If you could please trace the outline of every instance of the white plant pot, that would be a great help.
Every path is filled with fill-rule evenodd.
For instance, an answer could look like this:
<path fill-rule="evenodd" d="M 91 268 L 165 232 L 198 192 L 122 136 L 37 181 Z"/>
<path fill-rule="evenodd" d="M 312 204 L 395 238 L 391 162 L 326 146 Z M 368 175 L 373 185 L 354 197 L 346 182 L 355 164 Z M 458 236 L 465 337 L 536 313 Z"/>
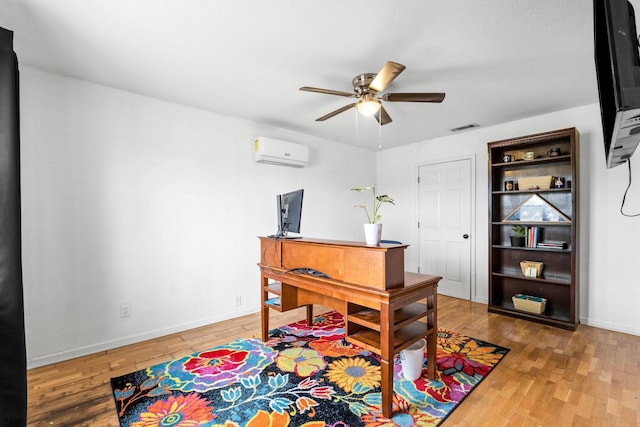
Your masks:
<path fill-rule="evenodd" d="M 370 224 L 368 223 L 364 225 L 365 241 L 367 245 L 373 245 L 377 246 L 380 245 L 382 229 L 382 223 Z"/>

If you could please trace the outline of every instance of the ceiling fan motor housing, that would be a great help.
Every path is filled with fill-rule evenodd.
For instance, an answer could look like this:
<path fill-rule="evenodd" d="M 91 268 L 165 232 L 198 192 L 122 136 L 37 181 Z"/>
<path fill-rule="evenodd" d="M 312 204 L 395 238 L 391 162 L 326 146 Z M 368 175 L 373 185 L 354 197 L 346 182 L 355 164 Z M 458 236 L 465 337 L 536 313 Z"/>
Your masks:
<path fill-rule="evenodd" d="M 377 74 L 375 73 L 365 73 L 357 76 L 353 78 L 352 82 L 355 92 L 359 95 L 366 93 L 376 93 L 378 92 L 368 87 L 375 78 Z"/>

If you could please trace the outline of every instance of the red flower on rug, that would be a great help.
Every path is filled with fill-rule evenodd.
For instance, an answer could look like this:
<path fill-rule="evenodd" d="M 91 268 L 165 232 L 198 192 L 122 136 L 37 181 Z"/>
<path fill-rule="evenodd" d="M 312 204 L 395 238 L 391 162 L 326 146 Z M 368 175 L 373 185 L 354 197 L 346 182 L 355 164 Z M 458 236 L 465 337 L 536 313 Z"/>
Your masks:
<path fill-rule="evenodd" d="M 176 360 L 148 368 L 147 373 L 148 377 L 158 379 L 159 386 L 165 388 L 173 390 L 204 392 L 214 389 L 222 388 L 236 383 L 242 379 L 258 375 L 264 368 L 272 363 L 278 352 L 264 345 L 260 340 L 254 339 L 237 340 L 225 345 Z"/>
<path fill-rule="evenodd" d="M 188 360 L 184 365 L 185 370 L 197 375 L 216 375 L 225 371 L 235 371 L 247 361 L 249 355 L 249 351 L 239 351 L 224 348 L 201 353 L 199 355 Z"/>

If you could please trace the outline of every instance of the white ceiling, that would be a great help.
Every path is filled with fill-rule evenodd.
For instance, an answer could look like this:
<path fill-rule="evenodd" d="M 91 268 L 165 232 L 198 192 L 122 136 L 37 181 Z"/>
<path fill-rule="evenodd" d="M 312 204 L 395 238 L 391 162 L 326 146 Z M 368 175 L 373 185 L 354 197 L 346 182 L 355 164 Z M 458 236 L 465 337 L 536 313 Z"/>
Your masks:
<path fill-rule="evenodd" d="M 157 98 L 341 142 L 375 149 L 380 145 L 385 148 L 452 134 L 450 129 L 475 122 L 483 127 L 582 105 L 598 102 L 593 53 L 592 0 L 371 0 L 367 1 L 321 0 L 1 0 L 0 5 L 0 26 L 14 31 L 14 44 L 20 64 Z M 351 78 L 366 72 L 377 72 L 388 59 L 406 65 L 406 69 L 385 92 L 447 92 L 443 104 L 411 103 L 385 103 L 385 108 L 394 121 L 380 128 L 374 118 L 356 117 L 355 108 L 321 123 L 314 119 L 354 101 L 343 97 L 298 91 L 304 85 L 351 92 Z"/>

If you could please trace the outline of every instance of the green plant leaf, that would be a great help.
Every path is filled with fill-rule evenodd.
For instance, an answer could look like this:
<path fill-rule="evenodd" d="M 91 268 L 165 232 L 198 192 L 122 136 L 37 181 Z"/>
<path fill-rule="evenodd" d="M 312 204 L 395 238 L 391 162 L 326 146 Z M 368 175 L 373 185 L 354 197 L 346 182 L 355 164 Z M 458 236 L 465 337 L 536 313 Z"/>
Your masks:
<path fill-rule="evenodd" d="M 355 187 L 350 189 L 353 191 L 362 192 L 364 191 L 373 190 L 373 204 L 371 214 L 365 205 L 355 205 L 355 207 L 363 208 L 365 212 L 369 224 L 374 224 L 380 221 L 381 217 L 378 211 L 383 203 L 389 203 L 395 205 L 395 203 L 392 198 L 385 194 L 378 196 L 376 192 L 376 186 L 366 186 L 364 187 Z"/>

